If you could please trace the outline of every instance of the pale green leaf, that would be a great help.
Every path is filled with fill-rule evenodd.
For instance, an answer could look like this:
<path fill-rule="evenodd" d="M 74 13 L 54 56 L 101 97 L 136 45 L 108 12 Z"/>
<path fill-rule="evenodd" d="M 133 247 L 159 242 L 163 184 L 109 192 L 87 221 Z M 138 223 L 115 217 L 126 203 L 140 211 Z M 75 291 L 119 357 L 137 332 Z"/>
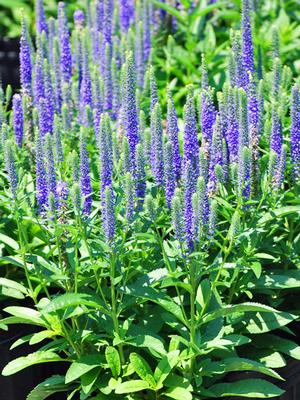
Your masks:
<path fill-rule="evenodd" d="M 77 379 L 83 375 L 84 374 L 95 368 L 100 367 L 103 363 L 103 358 L 98 355 L 94 354 L 96 355 L 92 355 L 84 356 L 79 359 L 71 364 L 66 374 L 65 378 L 65 382 L 68 383 L 73 381 Z"/>
<path fill-rule="evenodd" d="M 115 392 L 117 394 L 127 394 L 142 391 L 146 389 L 150 389 L 149 384 L 146 382 L 142 380 L 132 380 L 130 381 L 121 383 L 116 387 Z"/>
<path fill-rule="evenodd" d="M 38 351 L 28 355 L 24 357 L 20 357 L 9 362 L 2 371 L 2 375 L 7 376 L 14 374 L 30 366 L 43 363 L 51 362 L 64 361 L 57 354 L 51 351 Z"/>
<path fill-rule="evenodd" d="M 163 393 L 166 396 L 176 400 L 192 400 L 193 398 L 192 394 L 188 390 L 181 387 L 174 387 L 167 389 L 168 390 Z"/>
<path fill-rule="evenodd" d="M 153 373 L 149 365 L 145 359 L 138 354 L 136 353 L 131 353 L 130 356 L 130 361 L 136 373 L 142 380 L 147 382 L 151 387 L 155 387 L 156 385 L 156 381 L 154 378 Z"/>
<path fill-rule="evenodd" d="M 120 358 L 118 351 L 113 347 L 112 346 L 108 346 L 107 348 L 106 346 L 105 354 L 106 360 L 108 365 L 111 370 L 113 376 L 116 378 L 120 375 L 121 371 L 121 367 Z"/>
<path fill-rule="evenodd" d="M 170 373 L 177 364 L 179 360 L 179 354 L 180 354 L 179 350 L 175 350 L 171 352 L 170 352 L 165 356 L 161 359 L 155 370 L 154 375 L 154 377 L 157 382 L 157 388 L 161 388 L 165 379 L 167 378 Z"/>

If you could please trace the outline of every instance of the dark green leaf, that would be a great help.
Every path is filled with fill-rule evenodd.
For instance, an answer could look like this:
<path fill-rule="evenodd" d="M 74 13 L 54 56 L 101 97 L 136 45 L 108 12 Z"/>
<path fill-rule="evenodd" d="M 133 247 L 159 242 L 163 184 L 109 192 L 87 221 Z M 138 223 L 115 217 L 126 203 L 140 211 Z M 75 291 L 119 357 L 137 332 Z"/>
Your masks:
<path fill-rule="evenodd" d="M 209 391 L 214 395 L 210 397 L 217 398 L 231 396 L 240 396 L 248 398 L 269 398 L 279 396 L 285 392 L 273 384 L 264 380 L 260 379 L 248 379 L 246 380 L 241 380 L 236 382 L 224 383 L 217 384 L 210 387 Z"/>
<path fill-rule="evenodd" d="M 71 389 L 71 387 L 65 385 L 64 376 L 55 375 L 49 378 L 48 378 L 43 382 L 37 385 L 29 394 L 26 399 L 27 400 L 43 400 L 50 396 L 59 392 L 61 392 L 66 391 Z"/>

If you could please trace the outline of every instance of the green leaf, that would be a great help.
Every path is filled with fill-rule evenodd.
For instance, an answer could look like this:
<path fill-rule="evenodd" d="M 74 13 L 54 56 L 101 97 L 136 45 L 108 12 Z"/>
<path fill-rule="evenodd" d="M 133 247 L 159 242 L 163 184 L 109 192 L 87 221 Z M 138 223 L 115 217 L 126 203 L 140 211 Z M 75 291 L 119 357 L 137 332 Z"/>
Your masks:
<path fill-rule="evenodd" d="M 56 332 L 49 330 L 46 330 L 33 334 L 29 342 L 30 346 L 31 345 L 37 344 L 44 340 L 48 338 L 51 338 L 55 336 L 56 334 Z"/>
<path fill-rule="evenodd" d="M 193 398 L 192 394 L 186 389 L 179 387 L 173 387 L 168 389 L 162 394 L 173 399 L 178 400 L 192 400 Z"/>
<path fill-rule="evenodd" d="M 1 242 L 5 244 L 14 250 L 19 250 L 19 245 L 15 240 L 8 236 L 2 233 L 0 233 L 0 244 Z"/>
<path fill-rule="evenodd" d="M 268 332 L 272 330 L 277 329 L 288 324 L 298 317 L 285 312 L 277 313 L 279 312 L 273 313 L 259 313 L 259 312 L 255 314 L 251 314 L 247 315 L 247 319 L 244 320 L 246 332 L 253 334 L 258 334 Z"/>
<path fill-rule="evenodd" d="M 179 11 L 175 8 L 166 3 L 162 3 L 161 1 L 157 0 L 151 0 L 151 1 L 155 6 L 164 10 L 174 17 L 179 21 L 182 23 L 184 23 L 186 22 L 184 18 Z"/>
<path fill-rule="evenodd" d="M 199 314 L 205 308 L 207 300 L 210 298 L 211 294 L 211 288 L 210 281 L 207 279 L 203 279 L 205 280 L 201 281 L 198 287 L 196 297 L 196 304 Z"/>
<path fill-rule="evenodd" d="M 278 379 L 282 379 L 280 375 L 271 369 L 258 362 L 249 359 L 243 358 L 234 357 L 230 357 L 223 360 L 222 360 L 220 364 L 224 366 L 224 371 L 226 372 L 241 371 L 256 371 L 261 373 L 272 377 Z"/>
<path fill-rule="evenodd" d="M 33 335 L 34 334 L 30 334 L 25 336 L 24 336 L 18 339 L 11 345 L 10 350 L 11 350 L 18 347 L 19 346 L 25 343 L 29 342 L 29 341 Z"/>
<path fill-rule="evenodd" d="M 286 354 L 295 359 L 300 360 L 300 346 L 299 346 L 294 342 L 290 340 L 279 337 L 275 335 L 269 334 L 265 334 L 267 335 L 259 336 L 255 337 L 255 343 L 254 341 L 255 346 L 260 346 L 263 348 L 267 347 L 280 352 Z"/>
<path fill-rule="evenodd" d="M 164 386 L 169 387 L 180 387 L 185 389 L 188 391 L 193 391 L 193 388 L 189 380 L 189 379 L 186 378 L 173 373 L 170 373 L 164 382 Z"/>
<path fill-rule="evenodd" d="M 156 385 L 156 381 L 154 378 L 153 373 L 148 363 L 139 354 L 135 353 L 131 353 L 130 356 L 130 361 L 134 369 L 137 374 L 142 380 L 147 382 L 150 386 L 154 388 Z"/>
<path fill-rule="evenodd" d="M 28 355 L 24 357 L 20 357 L 16 359 L 9 362 L 2 371 L 2 375 L 7 376 L 14 374 L 30 366 L 43 363 L 50 362 L 65 361 L 55 353 L 51 351 L 38 351 Z"/>
<path fill-rule="evenodd" d="M 202 323 L 206 323 L 215 319 L 236 313 L 249 312 L 254 311 L 270 313 L 275 313 L 277 312 L 274 308 L 264 305 L 257 303 L 253 303 L 249 302 L 247 303 L 243 303 L 235 305 L 229 305 L 214 311 L 210 313 L 208 313 L 203 316 Z"/>
<path fill-rule="evenodd" d="M 37 311 L 33 309 L 25 307 L 12 306 L 4 308 L 4 311 L 16 317 L 29 322 L 30 323 L 37 325 L 45 326 L 45 323 L 41 317 L 41 314 Z"/>
<path fill-rule="evenodd" d="M 149 351 L 154 353 L 160 356 L 162 356 L 166 354 L 166 349 L 165 351 L 164 343 L 158 338 L 154 336 L 150 335 L 143 335 L 141 334 L 127 340 L 126 343 L 133 346 L 147 348 Z"/>
<path fill-rule="evenodd" d="M 28 294 L 28 292 L 26 288 L 21 284 L 12 280 L 5 278 L 0 278 L 0 286 L 2 286 L 7 288 L 14 289 L 26 295 Z"/>
<path fill-rule="evenodd" d="M 100 355 L 92 355 L 84 356 L 79 359 L 71 364 L 66 374 L 65 379 L 65 383 L 68 383 L 73 381 L 77 379 L 83 375 L 84 374 L 97 367 L 100 367 L 103 363 L 103 359 Z"/>
<path fill-rule="evenodd" d="M 156 368 L 154 373 L 154 377 L 157 382 L 156 388 L 161 388 L 163 385 L 163 383 L 173 369 L 175 367 L 179 360 L 179 354 L 180 354 L 179 350 L 174 350 L 162 358 Z"/>
<path fill-rule="evenodd" d="M 117 379 L 121 372 L 121 366 L 119 354 L 117 350 L 113 347 L 112 346 L 108 346 L 107 348 L 106 346 L 105 354 L 106 360 L 108 365 L 111 370 L 113 377 Z"/>
<path fill-rule="evenodd" d="M 100 370 L 96 369 L 94 369 L 81 376 L 81 383 L 82 389 L 85 394 L 88 394 L 91 390 L 95 384 L 100 373 Z"/>
<path fill-rule="evenodd" d="M 274 397 L 279 396 L 285 392 L 273 384 L 264 380 L 260 379 L 247 379 L 241 381 L 226 383 L 222 383 L 214 385 L 209 388 L 209 392 L 214 395 L 210 397 L 217 398 L 231 396 L 242 396 L 248 398 L 270 398 Z"/>
<path fill-rule="evenodd" d="M 190 21 L 193 22 L 196 18 L 205 16 L 206 15 L 210 13 L 215 9 L 219 8 L 224 7 L 224 3 L 220 2 L 218 2 L 207 6 L 206 7 L 199 10 L 197 7 L 191 14 L 191 16 Z"/>
<path fill-rule="evenodd" d="M 55 393 L 61 392 L 65 391 L 70 390 L 70 387 L 65 385 L 64 378 L 64 376 L 54 375 L 36 386 L 29 394 L 26 399 L 27 400 L 43 400 Z"/>
<path fill-rule="evenodd" d="M 117 394 L 124 394 L 138 392 L 146 389 L 150 389 L 149 384 L 146 382 L 142 380 L 132 380 L 130 381 L 121 383 L 116 387 L 115 392 Z"/>
<path fill-rule="evenodd" d="M 248 286 L 252 289 L 291 289 L 300 288 L 300 271 L 287 271 L 283 274 L 269 274 L 261 276 L 255 283 L 249 283 Z M 293 275 L 292 275 L 288 272 L 293 272 Z"/>
<path fill-rule="evenodd" d="M 263 217 L 259 219 L 258 223 L 256 224 L 261 225 L 262 225 L 268 222 L 272 221 L 277 218 L 287 216 L 287 215 L 296 213 L 300 214 L 300 205 L 295 205 L 297 206 L 290 206 L 284 207 L 274 210 L 271 211 L 263 215 Z"/>
<path fill-rule="evenodd" d="M 67 293 L 53 299 L 42 311 L 44 313 L 48 313 L 55 312 L 59 310 L 63 310 L 69 307 L 73 307 L 83 305 L 89 306 L 98 310 L 102 311 L 104 313 L 108 313 L 100 302 L 101 301 L 96 301 L 96 296 L 83 293 Z"/>
<path fill-rule="evenodd" d="M 261 275 L 262 269 L 262 267 L 261 263 L 258 262 L 254 262 L 250 264 L 250 267 L 254 273 L 257 279 L 259 279 Z"/>

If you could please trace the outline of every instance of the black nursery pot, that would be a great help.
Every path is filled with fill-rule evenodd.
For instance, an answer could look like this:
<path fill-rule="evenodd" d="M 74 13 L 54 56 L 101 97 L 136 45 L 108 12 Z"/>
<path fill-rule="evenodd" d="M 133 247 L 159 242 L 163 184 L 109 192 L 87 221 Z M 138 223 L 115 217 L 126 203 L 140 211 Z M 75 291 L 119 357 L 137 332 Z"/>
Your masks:
<path fill-rule="evenodd" d="M 2 84 L 4 90 L 9 83 L 15 91 L 17 89 L 20 87 L 19 68 L 19 39 L 0 38 L 0 80 Z"/>

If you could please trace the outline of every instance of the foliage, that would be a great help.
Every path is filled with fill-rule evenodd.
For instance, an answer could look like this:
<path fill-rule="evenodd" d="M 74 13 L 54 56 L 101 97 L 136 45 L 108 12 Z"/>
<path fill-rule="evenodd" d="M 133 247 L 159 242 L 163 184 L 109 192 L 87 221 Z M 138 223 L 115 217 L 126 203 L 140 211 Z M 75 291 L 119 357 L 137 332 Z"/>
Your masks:
<path fill-rule="evenodd" d="M 95 49 L 94 19 L 87 20 L 86 27 L 79 13 L 70 41 L 63 8 L 60 7 L 58 35 L 37 34 L 35 51 L 27 35 L 26 24 L 22 21 L 21 56 L 21 99 L 14 94 L 13 111 L 9 111 L 11 92 L 1 93 L 0 254 L 0 297 L 11 302 L 1 311 L 0 329 L 8 330 L 12 324 L 34 325 L 38 331 L 19 339 L 11 346 L 38 345 L 37 350 L 9 362 L 1 373 L 8 376 L 36 364 L 59 362 L 68 366 L 65 375 L 53 375 L 28 393 L 27 400 L 45 399 L 58 392 L 66 393 L 66 399 L 187 400 L 240 396 L 251 398 L 270 398 L 282 395 L 280 369 L 290 357 L 300 360 L 300 351 L 290 327 L 299 320 L 300 256 L 300 190 L 294 153 L 284 158 L 297 136 L 298 102 L 294 95 L 290 118 L 292 79 L 298 70 L 294 60 L 298 35 L 294 32 L 286 42 L 296 44 L 289 52 L 280 48 L 280 57 L 292 67 L 281 67 L 272 55 L 264 64 L 264 78 L 260 83 L 249 73 L 246 87 L 232 87 L 226 68 L 229 52 L 229 26 L 234 26 L 240 14 L 221 1 L 210 5 L 200 1 L 190 13 L 191 3 L 186 0 L 182 12 L 154 1 L 177 19 L 175 39 L 169 37 L 163 57 L 158 45 L 163 36 L 164 23 L 159 18 L 151 32 L 154 42 L 152 53 L 155 69 L 140 54 L 140 23 L 132 24 L 128 32 L 120 31 L 125 21 L 112 19 L 100 36 L 101 58 Z M 266 2 L 255 22 L 256 40 L 266 54 L 271 50 L 269 45 L 259 41 L 259 35 L 269 24 L 265 17 L 275 3 Z M 291 11 L 289 24 L 293 27 L 298 16 L 293 2 L 287 2 L 271 16 L 287 28 L 286 11 Z M 167 116 L 159 105 L 166 103 L 165 86 L 157 95 L 156 74 L 159 65 L 160 86 L 169 82 Z M 254 371 L 255 377 L 230 382 L 227 376 L 238 371 Z M 239 131 L 236 138 L 228 135 L 229 116 L 235 119 Z M 174 154 L 178 146 L 182 167 L 176 180 Z M 254 127 L 252 96 L 257 96 L 259 113 Z M 156 8 L 152 17 L 159 15 L 165 23 L 169 17 Z M 205 80 L 205 60 L 208 64 L 211 87 Z M 120 45 L 111 46 L 111 28 Z M 199 62 L 202 52 L 205 56 L 200 73 Z M 180 107 L 184 97 L 186 103 L 183 113 Z M 223 90 L 215 96 L 212 87 Z M 134 84 L 137 77 L 143 84 Z M 143 5 L 152 9 L 146 0 Z"/>

